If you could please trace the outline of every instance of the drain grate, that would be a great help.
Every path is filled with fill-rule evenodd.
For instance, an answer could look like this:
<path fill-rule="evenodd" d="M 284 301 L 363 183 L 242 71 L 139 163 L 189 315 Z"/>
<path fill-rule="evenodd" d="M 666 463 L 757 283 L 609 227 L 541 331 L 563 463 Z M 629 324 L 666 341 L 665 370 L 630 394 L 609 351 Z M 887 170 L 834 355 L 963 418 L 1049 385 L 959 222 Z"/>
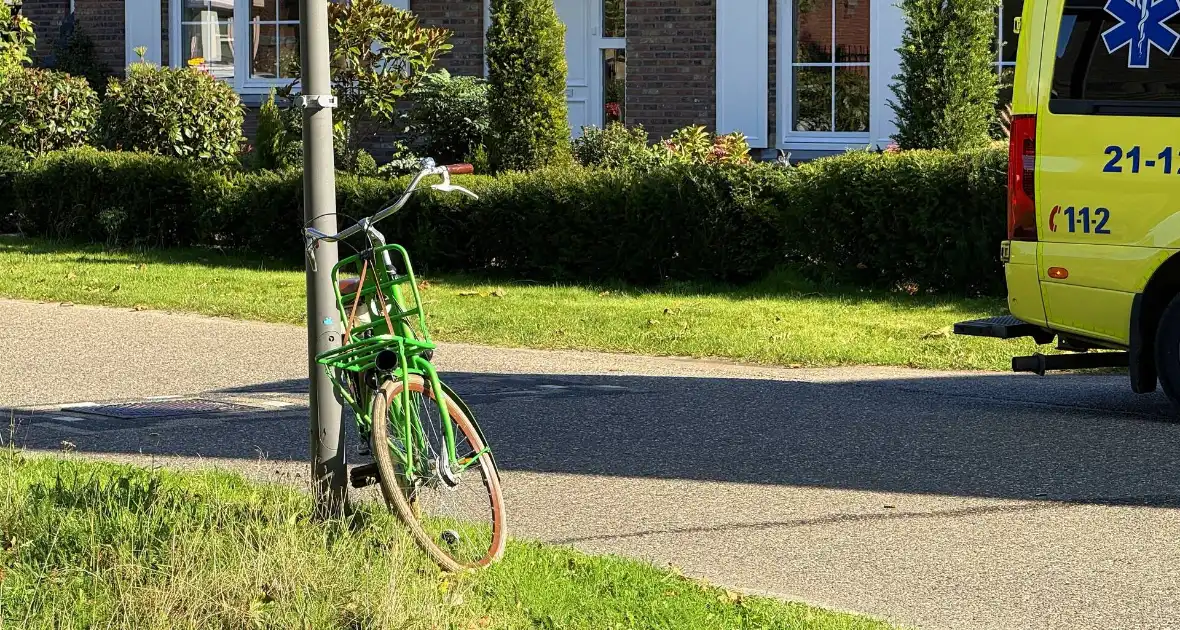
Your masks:
<path fill-rule="evenodd" d="M 63 411 L 103 416 L 120 419 L 135 419 L 201 415 L 254 410 L 258 408 L 238 404 L 202 399 L 169 399 L 100 405 L 71 407 L 64 407 Z"/>

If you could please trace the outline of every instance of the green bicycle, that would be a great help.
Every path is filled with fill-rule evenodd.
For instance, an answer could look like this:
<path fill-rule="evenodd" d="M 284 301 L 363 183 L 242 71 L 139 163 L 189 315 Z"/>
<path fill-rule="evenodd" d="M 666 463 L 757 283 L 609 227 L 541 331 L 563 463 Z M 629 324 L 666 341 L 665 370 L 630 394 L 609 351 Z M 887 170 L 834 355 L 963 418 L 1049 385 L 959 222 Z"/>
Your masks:
<path fill-rule="evenodd" d="M 352 409 L 361 439 L 368 444 L 374 462 L 351 469 L 350 480 L 354 488 L 379 483 L 385 502 L 408 528 L 416 542 L 445 570 L 458 571 L 486 566 L 502 557 L 506 541 L 504 501 L 493 455 L 469 408 L 439 377 L 431 362 L 436 345 L 430 340 L 419 290 L 406 249 L 386 241 L 373 225 L 403 208 L 425 177 L 441 176 L 442 182 L 431 187 L 439 191 L 477 195 L 450 182 L 450 174 L 472 173 L 471 165 L 438 166 L 427 158 L 401 197 L 384 209 L 333 236 L 308 227 L 304 231 L 306 251 L 314 266 L 314 251 L 320 242 L 338 242 L 363 233 L 368 247 L 339 261 L 331 270 L 340 320 L 344 325 L 343 345 L 316 356 L 317 363 L 323 365 L 340 398 Z"/>

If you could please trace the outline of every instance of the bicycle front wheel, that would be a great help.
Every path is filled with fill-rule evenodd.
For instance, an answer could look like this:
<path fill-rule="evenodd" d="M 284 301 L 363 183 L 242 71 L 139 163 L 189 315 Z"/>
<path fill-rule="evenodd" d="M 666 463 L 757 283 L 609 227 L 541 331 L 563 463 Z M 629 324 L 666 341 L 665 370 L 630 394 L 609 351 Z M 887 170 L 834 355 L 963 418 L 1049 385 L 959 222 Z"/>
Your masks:
<path fill-rule="evenodd" d="M 405 408 L 402 397 L 404 384 L 401 380 L 386 381 L 376 394 L 372 411 L 372 452 L 378 466 L 381 489 L 386 502 L 408 528 L 416 542 L 442 569 L 458 571 L 486 566 L 503 556 L 506 540 L 504 505 L 499 478 L 491 455 L 471 420 L 450 396 L 442 393 L 454 435 L 456 462 L 447 455 L 443 424 L 433 389 L 421 377 L 414 375 L 408 379 L 410 406 Z M 407 471 L 402 457 L 411 452 L 413 469 Z"/>

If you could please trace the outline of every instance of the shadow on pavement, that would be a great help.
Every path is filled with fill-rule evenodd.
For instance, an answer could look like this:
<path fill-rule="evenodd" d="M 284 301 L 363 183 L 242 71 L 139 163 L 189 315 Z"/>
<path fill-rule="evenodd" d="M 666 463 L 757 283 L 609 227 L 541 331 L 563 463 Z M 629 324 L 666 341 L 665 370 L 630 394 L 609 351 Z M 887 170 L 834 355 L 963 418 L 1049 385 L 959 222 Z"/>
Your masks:
<path fill-rule="evenodd" d="M 1168 423 L 1172 413 L 1162 395 L 1134 396 L 1122 377 L 1106 375 L 1037 377 L 1008 375 L 827 382 L 625 376 L 499 375 L 462 373 L 443 375 L 473 407 L 505 470 L 786 485 L 840 489 L 1180 508 L 1180 425 Z M 255 414 L 123 426 L 66 436 L 83 452 L 99 452 L 304 461 L 307 457 L 306 380 L 270 382 L 216 393 L 231 396 L 294 396 L 303 403 Z M 63 437 L 35 415 L 23 420 L 18 441 L 32 448 L 54 448 Z"/>

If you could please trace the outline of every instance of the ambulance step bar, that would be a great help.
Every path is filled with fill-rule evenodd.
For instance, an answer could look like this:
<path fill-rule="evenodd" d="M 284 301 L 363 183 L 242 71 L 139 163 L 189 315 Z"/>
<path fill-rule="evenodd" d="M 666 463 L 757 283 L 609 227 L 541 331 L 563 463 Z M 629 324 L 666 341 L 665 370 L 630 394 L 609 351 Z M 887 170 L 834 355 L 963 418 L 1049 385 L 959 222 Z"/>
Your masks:
<path fill-rule="evenodd" d="M 1055 336 L 1053 332 L 1010 316 L 1001 316 L 955 323 L 954 328 L 955 335 L 975 336 L 1002 339 L 1011 339 L 1027 337 L 1031 337 L 1039 344 L 1045 344 L 1051 342 Z"/>
<path fill-rule="evenodd" d="M 1029 356 L 1013 357 L 1011 369 L 1015 372 L 1031 372 L 1043 376 L 1047 371 L 1093 369 L 1117 367 L 1128 367 L 1129 355 L 1124 351 L 1102 352 L 1086 352 L 1093 347 L 1061 339 L 1058 346 L 1059 350 L 1074 351 L 1067 354 L 1045 355 L 1039 353 Z M 1002 316 L 956 323 L 954 327 L 955 334 L 1003 339 L 1030 337 L 1039 345 L 1050 343 L 1056 337 L 1053 332 L 1010 316 Z"/>

